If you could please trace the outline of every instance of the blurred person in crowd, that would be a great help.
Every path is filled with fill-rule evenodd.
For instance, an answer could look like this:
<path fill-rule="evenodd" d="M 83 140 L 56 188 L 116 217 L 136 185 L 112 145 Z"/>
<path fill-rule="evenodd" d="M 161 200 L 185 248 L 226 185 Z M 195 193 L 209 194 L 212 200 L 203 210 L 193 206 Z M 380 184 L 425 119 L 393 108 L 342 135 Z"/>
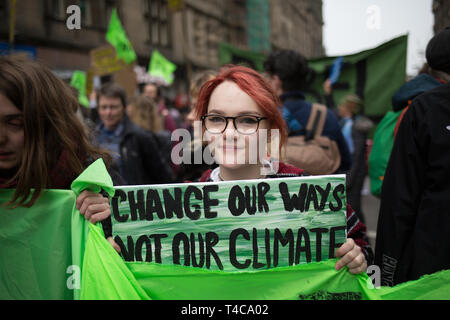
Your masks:
<path fill-rule="evenodd" d="M 193 76 L 190 82 L 190 91 L 189 89 L 190 97 L 190 111 L 186 119 L 190 122 L 191 127 L 195 119 L 195 114 L 194 112 L 197 101 L 198 95 L 201 87 L 205 82 L 210 80 L 217 76 L 218 72 L 214 70 L 206 70 L 197 73 Z"/>
<path fill-rule="evenodd" d="M 304 176 L 303 170 L 276 160 L 258 157 L 257 162 L 250 161 L 248 155 L 251 151 L 260 154 L 259 150 L 249 150 L 250 141 L 258 138 L 259 130 L 267 130 L 268 140 L 275 129 L 279 134 L 279 153 L 287 137 L 287 131 L 286 124 L 279 110 L 280 101 L 272 86 L 257 72 L 249 68 L 241 66 L 230 66 L 219 73 L 217 77 L 206 82 L 201 88 L 195 110 L 196 120 L 202 121 L 202 129 L 210 139 L 206 140 L 217 143 L 213 150 L 213 156 L 219 164 L 218 168 L 206 170 L 200 179 L 201 182 L 213 182 L 237 180 L 290 177 Z M 347 204 L 347 241 L 339 247 L 335 254 L 339 259 L 334 267 L 338 270 L 346 266 L 350 273 L 356 274 L 365 272 L 367 265 L 373 259 L 373 254 L 365 234 L 365 227 L 358 219 L 351 207 Z M 265 147 L 258 143 L 258 148 Z M 263 167 L 269 170 L 262 171 Z M 268 151 L 274 153 L 275 149 Z"/>
<path fill-rule="evenodd" d="M 32 207 L 45 189 L 64 189 L 69 190 L 72 183 L 89 165 L 99 158 L 103 159 L 115 183 L 121 183 L 121 178 L 111 167 L 111 157 L 107 151 L 97 148 L 91 144 L 90 139 L 83 125 L 76 114 L 79 107 L 78 100 L 69 86 L 59 79 L 46 67 L 32 60 L 20 58 L 0 57 L 0 189 L 15 189 L 12 199 L 5 204 L 5 208 Z M 108 198 L 101 194 L 85 190 L 77 197 L 76 206 L 82 215 L 92 223 L 102 221 L 106 238 L 117 248 L 112 238 L 110 218 L 110 207 Z"/>
<path fill-rule="evenodd" d="M 333 87 L 330 79 L 326 79 L 324 83 L 323 84 L 324 93 L 326 106 L 335 114 L 335 116 L 339 118 L 338 109 L 335 104 L 332 93 L 332 87 Z"/>
<path fill-rule="evenodd" d="M 307 123 L 309 119 L 312 108 L 312 104 L 305 100 L 305 96 L 303 92 L 306 89 L 308 76 L 310 71 L 308 67 L 306 58 L 298 52 L 291 50 L 280 50 L 270 53 L 264 64 L 264 68 L 267 75 L 276 92 L 280 97 L 282 104 L 282 111 L 283 117 L 288 125 L 289 135 L 297 135 L 306 130 Z M 322 134 L 330 139 L 335 141 L 340 152 L 341 162 L 337 172 L 345 172 L 349 170 L 351 165 L 351 156 L 336 117 L 330 110 L 327 110 L 326 118 Z"/>
<path fill-rule="evenodd" d="M 96 129 L 96 141 L 102 147 L 111 151 L 114 159 L 126 184 L 130 185 L 149 184 L 169 183 L 173 181 L 172 173 L 169 169 L 159 151 L 158 145 L 153 134 L 143 129 L 132 123 L 126 114 L 126 92 L 121 86 L 115 83 L 110 83 L 103 86 L 100 90 L 98 98 L 98 110 L 100 121 Z"/>
<path fill-rule="evenodd" d="M 161 94 L 161 87 L 154 83 L 148 83 L 143 86 L 142 95 L 150 98 L 154 100 L 158 107 L 158 111 L 162 116 L 164 120 L 164 129 L 170 132 L 172 132 L 179 127 L 176 122 L 173 116 L 168 109 L 164 100 Z"/>
<path fill-rule="evenodd" d="M 203 155 L 205 148 L 208 148 L 206 143 L 202 140 L 201 133 L 194 130 L 195 112 L 195 106 L 197 102 L 197 98 L 201 87 L 205 82 L 214 78 L 217 74 L 217 72 L 213 70 L 206 70 L 195 73 L 190 82 L 190 99 L 189 112 L 186 118 L 189 125 L 189 129 L 193 135 L 200 134 L 200 136 L 194 136 L 188 148 L 184 149 L 184 151 L 190 150 L 190 163 L 182 163 L 179 168 L 177 181 L 181 182 L 198 180 L 203 172 L 208 169 L 217 167 L 215 163 L 210 165 L 205 162 L 202 156 L 201 163 L 195 163 L 194 153 L 199 152 Z M 197 148 L 201 149 L 201 151 L 196 149 Z"/>
<path fill-rule="evenodd" d="M 131 121 L 139 127 L 152 133 L 158 146 L 160 153 L 163 158 L 163 163 L 170 169 L 170 171 L 175 169 L 171 167 L 172 162 L 171 157 L 172 144 L 171 137 L 171 133 L 165 130 L 164 130 L 162 117 L 159 113 L 156 105 L 153 99 L 142 95 L 136 97 L 127 107 L 127 114 Z"/>
<path fill-rule="evenodd" d="M 430 74 L 442 84 L 414 98 L 404 115 L 399 126 L 383 182 L 377 231 L 375 263 L 381 267 L 382 285 L 390 286 L 419 278 L 424 275 L 450 268 L 450 225 L 448 203 L 450 191 L 450 33 L 450 26 L 435 35 L 427 44 L 426 53 L 427 63 L 431 69 Z"/>
<path fill-rule="evenodd" d="M 342 101 L 338 107 L 338 112 L 343 135 L 348 145 L 352 158 L 352 164 L 351 168 L 347 174 L 346 187 L 347 185 L 347 199 L 356 212 L 361 221 L 365 223 L 364 215 L 362 211 L 361 200 L 361 193 L 367 173 L 366 150 L 367 152 L 366 140 L 369 133 L 373 126 L 373 122 L 366 117 L 360 114 L 363 106 L 363 102 L 357 95 L 349 94 Z"/>

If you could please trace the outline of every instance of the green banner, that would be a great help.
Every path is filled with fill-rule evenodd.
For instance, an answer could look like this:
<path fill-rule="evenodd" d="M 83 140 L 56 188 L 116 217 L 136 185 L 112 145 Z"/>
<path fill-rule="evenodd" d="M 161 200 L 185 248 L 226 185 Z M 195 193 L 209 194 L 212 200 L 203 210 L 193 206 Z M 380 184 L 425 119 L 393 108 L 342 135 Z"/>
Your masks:
<path fill-rule="evenodd" d="M 130 64 L 137 59 L 137 57 L 131 43 L 128 38 L 124 29 L 117 14 L 117 9 L 113 8 L 106 36 L 106 40 L 116 49 L 117 55 L 118 57 L 123 59 L 127 64 Z"/>
<path fill-rule="evenodd" d="M 86 95 L 86 72 L 77 70 L 73 72 L 73 73 L 70 84 L 73 87 L 78 90 L 78 99 L 79 103 L 85 107 L 89 107 L 89 100 Z"/>
<path fill-rule="evenodd" d="M 256 196 L 267 201 L 256 202 L 254 216 L 248 213 L 246 200 L 240 203 L 241 192 L 234 193 L 236 202 L 232 209 L 237 214 L 225 219 L 230 206 L 221 207 L 219 194 L 223 193 L 223 198 L 230 199 L 232 184 L 219 184 L 211 183 L 186 185 L 176 192 L 177 185 L 135 187 L 131 189 L 124 187 L 112 188 L 112 183 L 102 162 L 98 161 L 89 167 L 72 185 L 73 191 L 55 190 L 45 190 L 32 208 L 7 209 L 4 205 L 11 197 L 14 190 L 0 190 L 0 299 L 168 299 L 190 300 L 325 299 L 450 299 L 450 270 L 443 271 L 393 287 L 374 288 L 367 274 L 351 275 L 346 268 L 336 271 L 334 267 L 336 259 L 289 266 L 282 266 L 288 253 L 279 254 L 279 266 L 273 267 L 274 255 L 271 255 L 272 267 L 250 268 L 234 271 L 223 261 L 224 269 L 185 266 L 181 259 L 179 264 L 165 263 L 163 246 L 159 249 L 162 262 L 124 261 L 104 237 L 101 227 L 90 223 L 83 218 L 75 207 L 76 194 L 87 188 L 94 191 L 105 189 L 116 201 L 116 216 L 123 220 L 128 214 L 127 220 L 118 223 L 131 230 L 147 232 L 147 239 L 156 239 L 155 232 L 173 234 L 176 225 L 188 228 L 177 231 L 185 233 L 201 228 L 203 232 L 213 232 L 219 235 L 220 240 L 212 247 L 221 259 L 220 235 L 244 223 L 250 238 L 254 235 L 251 229 L 278 228 L 282 230 L 296 229 L 308 219 L 307 226 L 331 226 L 336 224 L 322 218 L 342 215 L 340 210 L 329 212 L 330 205 L 337 206 L 342 192 L 336 191 L 341 183 L 339 176 L 334 183 L 329 178 L 331 197 L 322 197 L 328 187 L 309 181 L 303 191 L 299 179 L 282 179 L 269 184 L 270 190 L 261 186 L 259 193 L 257 182 L 246 181 L 238 184 L 244 196 L 248 187 L 248 195 L 252 195 L 254 184 Z M 240 234 L 239 241 L 237 260 L 241 262 L 255 258 L 253 241 Z M 166 201 L 171 191 L 176 198 L 177 192 L 181 192 L 184 199 L 189 199 L 189 207 L 184 201 L 182 209 L 184 216 L 179 219 L 180 210 L 173 206 L 173 218 L 167 218 Z M 135 212 L 120 207 L 125 204 L 124 191 L 128 199 L 145 197 L 145 209 L 135 201 Z M 157 210 L 156 193 L 148 191 L 158 189 L 164 214 Z M 276 218 L 276 206 L 284 207 L 289 213 L 281 214 Z M 259 216 L 264 216 L 267 225 L 258 224 Z M 304 210 L 308 202 L 311 207 L 318 206 L 318 210 Z M 157 246 L 147 246 L 152 248 L 152 254 L 157 252 Z M 285 205 L 289 197 L 293 208 Z M 156 230 L 148 228 L 150 224 L 155 224 Z M 150 217 L 153 212 L 153 220 L 141 219 Z M 271 210 L 265 212 L 265 203 Z M 322 199 L 327 199 L 322 209 Z M 147 244 L 147 240 L 142 240 L 143 246 Z M 200 213 L 198 219 L 191 220 Z M 285 224 L 287 218 L 291 225 Z M 263 253 L 261 261 L 267 256 Z M 328 237 L 322 236 L 322 242 Z M 131 220 L 135 219 L 133 228 Z"/>
<path fill-rule="evenodd" d="M 152 56 L 150 62 L 148 71 L 150 75 L 155 77 L 160 78 L 167 84 L 172 84 L 174 80 L 174 72 L 177 68 L 175 64 L 171 62 L 167 59 L 157 50 L 153 50 Z"/>
<path fill-rule="evenodd" d="M 219 43 L 219 62 L 221 65 L 230 64 L 234 64 L 245 65 L 258 71 L 262 72 L 264 69 L 263 65 L 266 58 L 265 54 L 255 51 L 243 50 L 233 46 L 227 43 Z"/>
<path fill-rule="evenodd" d="M 116 196 L 112 199 L 113 233 L 115 240 L 119 245 L 125 261 L 144 261 L 171 265 L 175 264 L 216 270 L 233 271 L 250 271 L 308 263 L 334 258 L 334 251 L 346 241 L 346 218 L 345 175 L 238 181 L 210 183 L 138 186 L 116 188 Z"/>
<path fill-rule="evenodd" d="M 370 117 L 375 120 L 380 120 L 383 115 L 392 109 L 391 97 L 405 81 L 406 75 L 407 35 L 393 39 L 373 49 L 360 52 L 355 54 L 343 56 L 343 62 L 340 73 L 339 80 L 333 86 L 333 97 L 336 105 L 349 93 L 358 94 L 364 101 L 364 105 L 362 113 Z M 323 84 L 330 74 L 331 68 L 336 57 L 325 57 L 327 58 L 309 59 L 309 65 L 315 72 L 309 92 L 309 99 L 316 101 L 320 98 L 323 103 Z"/>

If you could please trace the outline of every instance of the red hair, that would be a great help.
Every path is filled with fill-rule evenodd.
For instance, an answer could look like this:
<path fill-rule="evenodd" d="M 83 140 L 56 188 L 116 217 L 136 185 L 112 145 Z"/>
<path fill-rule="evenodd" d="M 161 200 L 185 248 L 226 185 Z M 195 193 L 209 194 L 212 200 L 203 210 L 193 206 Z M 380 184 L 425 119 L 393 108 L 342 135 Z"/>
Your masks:
<path fill-rule="evenodd" d="M 279 110 L 279 106 L 281 106 L 281 101 L 270 84 L 256 71 L 247 67 L 241 66 L 226 66 L 216 77 L 204 83 L 199 92 L 197 103 L 195 109 L 196 119 L 200 120 L 202 116 L 207 114 L 210 98 L 214 90 L 222 83 L 226 81 L 231 81 L 238 85 L 240 89 L 250 96 L 262 110 L 264 116 L 268 118 L 269 124 L 269 129 L 279 129 L 280 135 L 280 150 L 287 138 L 287 131 L 286 124 Z"/>

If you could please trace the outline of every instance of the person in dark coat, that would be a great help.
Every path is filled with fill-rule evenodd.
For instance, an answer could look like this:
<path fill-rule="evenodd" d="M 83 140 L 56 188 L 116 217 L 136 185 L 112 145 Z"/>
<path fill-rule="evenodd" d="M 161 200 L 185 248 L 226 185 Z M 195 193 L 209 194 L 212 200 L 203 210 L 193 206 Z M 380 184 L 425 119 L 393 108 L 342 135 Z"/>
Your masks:
<path fill-rule="evenodd" d="M 101 122 L 97 125 L 96 132 L 96 141 L 102 147 L 110 151 L 113 155 L 114 161 L 118 168 L 121 175 L 125 181 L 125 184 L 133 185 L 172 183 L 174 179 L 170 164 L 165 163 L 164 158 L 159 152 L 157 143 L 153 134 L 139 127 L 130 121 L 125 112 L 126 108 L 126 94 L 124 89 L 117 84 L 111 83 L 102 87 L 99 94 L 98 111 Z"/>
<path fill-rule="evenodd" d="M 446 84 L 437 87 L 418 96 L 411 103 L 400 124 L 390 158 L 383 183 L 376 241 L 375 263 L 381 267 L 382 284 L 391 286 L 404 282 L 417 279 L 424 275 L 450 268 L 450 214 L 448 200 L 450 193 L 450 48 L 450 28 L 446 28 L 431 39 L 427 46 L 426 55 L 428 63 L 435 75 L 439 74 L 439 81 Z"/>
<path fill-rule="evenodd" d="M 288 126 L 289 136 L 294 136 L 305 131 L 306 127 L 312 108 L 312 103 L 307 101 L 303 91 L 307 88 L 308 77 L 310 70 L 307 64 L 306 58 L 298 52 L 291 50 L 280 50 L 270 53 L 264 64 L 264 68 L 273 87 L 283 103 L 282 110 L 282 114 Z M 349 150 L 341 131 L 337 118 L 331 110 L 327 110 L 326 118 L 322 134 L 323 135 L 336 142 L 341 156 L 341 164 L 336 173 L 343 173 L 349 170 L 352 162 Z"/>

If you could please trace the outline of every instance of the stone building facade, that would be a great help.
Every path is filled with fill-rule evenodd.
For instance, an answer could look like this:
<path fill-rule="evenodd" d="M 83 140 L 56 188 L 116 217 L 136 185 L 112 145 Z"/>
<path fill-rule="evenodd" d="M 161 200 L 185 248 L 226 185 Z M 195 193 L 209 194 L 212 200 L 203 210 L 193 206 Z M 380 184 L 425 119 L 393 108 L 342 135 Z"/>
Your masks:
<path fill-rule="evenodd" d="M 54 70 L 62 74 L 71 70 L 87 70 L 90 64 L 89 51 L 106 44 L 105 36 L 112 8 L 117 8 L 118 14 L 138 57 L 138 65 L 147 66 L 152 52 L 155 48 L 167 58 L 177 64 L 177 79 L 186 79 L 188 66 L 193 70 L 219 67 L 218 43 L 224 42 L 243 50 L 249 50 L 249 41 L 247 28 L 249 4 L 249 0 L 177 0 L 184 5 L 182 11 L 172 11 L 169 7 L 171 0 L 25 0 L 16 2 L 15 44 L 23 44 L 35 46 L 37 58 L 47 64 Z M 260 16 L 270 22 L 269 42 L 272 49 L 288 48 L 298 50 L 308 57 L 324 55 L 322 43 L 322 0 L 262 0 L 267 2 L 269 16 Z M 8 23 L 0 23 L 0 42 L 7 43 L 9 34 L 9 0 L 0 0 L 0 19 Z M 69 14 L 65 10 L 72 4 L 79 5 L 82 14 L 80 30 L 68 30 L 66 23 Z"/>
<path fill-rule="evenodd" d="M 322 1 L 306 0 L 270 0 L 271 14 L 271 41 L 273 49 L 291 49 L 299 51 L 307 57 L 317 57 L 325 55 L 322 39 L 322 29 L 323 25 L 322 10 Z"/>
<path fill-rule="evenodd" d="M 433 6 L 432 8 L 434 16 L 434 26 L 433 28 L 435 34 L 444 28 L 450 26 L 450 0 L 433 0 Z"/>

